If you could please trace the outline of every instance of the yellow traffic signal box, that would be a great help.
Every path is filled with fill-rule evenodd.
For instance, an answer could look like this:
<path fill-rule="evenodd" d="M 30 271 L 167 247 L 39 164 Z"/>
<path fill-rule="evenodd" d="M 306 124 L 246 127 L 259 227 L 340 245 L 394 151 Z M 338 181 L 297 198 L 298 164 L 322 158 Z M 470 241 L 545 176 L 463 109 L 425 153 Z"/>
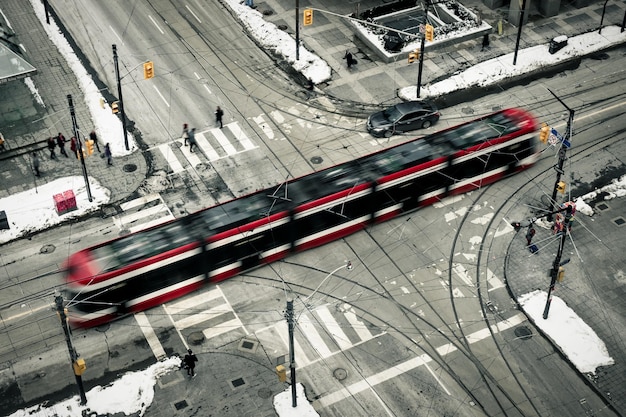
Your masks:
<path fill-rule="evenodd" d="M 313 10 L 311 9 L 304 9 L 303 16 L 303 22 L 304 26 L 308 26 L 313 24 Z"/>
<path fill-rule="evenodd" d="M 119 111 L 119 103 L 120 102 L 116 101 L 112 103 L 111 104 L 112 113 L 114 114 L 117 114 Z"/>
<path fill-rule="evenodd" d="M 408 63 L 412 63 L 418 60 L 419 58 L 419 50 L 417 49 L 408 54 Z"/>
<path fill-rule="evenodd" d="M 143 64 L 144 75 L 144 79 L 150 79 L 154 77 L 154 66 L 152 61 L 148 61 Z"/>
<path fill-rule="evenodd" d="M 286 382 L 286 369 L 283 365 L 280 365 L 276 366 L 276 372 L 278 376 L 280 382 Z"/>
<path fill-rule="evenodd" d="M 426 24 L 425 27 L 425 39 L 429 41 L 433 41 L 434 39 L 434 28 L 432 25 L 428 24 Z"/>
<path fill-rule="evenodd" d="M 541 142 L 545 144 L 546 143 L 547 143 L 550 133 L 550 127 L 546 124 L 544 123 L 541 128 L 539 137 Z"/>
<path fill-rule="evenodd" d="M 92 155 L 94 152 L 94 141 L 89 139 L 85 141 L 85 142 L 87 153 L 88 155 Z"/>

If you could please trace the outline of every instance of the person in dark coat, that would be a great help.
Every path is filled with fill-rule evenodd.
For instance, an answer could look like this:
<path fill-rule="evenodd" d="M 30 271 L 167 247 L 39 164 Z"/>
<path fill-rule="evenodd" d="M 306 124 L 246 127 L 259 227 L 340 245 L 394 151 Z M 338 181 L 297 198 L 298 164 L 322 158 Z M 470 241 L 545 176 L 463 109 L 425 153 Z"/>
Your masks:
<path fill-rule="evenodd" d="M 55 148 L 56 147 L 56 143 L 53 137 L 49 137 L 47 141 L 47 145 L 50 152 L 50 155 L 51 159 L 56 159 Z"/>
<path fill-rule="evenodd" d="M 182 137 L 184 140 L 184 146 L 188 146 L 189 131 L 187 123 L 184 123 L 183 128 Z"/>
<path fill-rule="evenodd" d="M 195 137 L 195 128 L 192 128 L 188 133 L 188 140 L 190 148 L 190 152 L 194 153 L 193 152 L 194 147 L 198 145 L 197 144 Z"/>
<path fill-rule="evenodd" d="M 41 176 L 39 168 L 40 166 L 40 162 L 38 157 L 36 153 L 34 152 L 33 151 L 32 157 L 32 161 L 33 167 L 35 174 L 35 176 L 39 177 Z"/>
<path fill-rule="evenodd" d="M 349 68 L 356 64 L 356 60 L 353 58 L 352 54 L 348 51 L 347 50 L 344 56 L 344 59 L 346 59 L 348 69 Z"/>
<path fill-rule="evenodd" d="M 58 145 L 60 149 L 60 153 L 67 157 L 69 157 L 64 147 L 65 145 L 66 140 L 64 136 L 60 131 L 56 139 L 57 141 L 57 145 Z"/>
<path fill-rule="evenodd" d="M 111 152 L 109 143 L 106 143 L 104 153 L 107 160 L 107 165 L 112 165 L 112 154 Z"/>
<path fill-rule="evenodd" d="M 216 122 L 216 127 L 219 123 L 219 129 L 223 128 L 222 119 L 224 113 L 220 106 L 217 106 L 217 108 L 215 112 Z"/>
<path fill-rule="evenodd" d="M 75 137 L 72 137 L 70 141 L 70 149 L 77 159 L 79 158 L 79 156 L 77 152 L 77 141 Z"/>
<path fill-rule="evenodd" d="M 489 34 L 484 34 L 483 38 L 482 43 L 481 51 L 484 51 L 485 49 L 489 49 L 490 43 L 489 38 Z"/>
<path fill-rule="evenodd" d="M 100 153 L 101 152 L 98 141 L 97 135 L 95 131 L 93 129 L 90 133 L 90 139 L 95 142 L 94 143 L 98 152 Z"/>
<path fill-rule="evenodd" d="M 192 350 L 188 349 L 187 353 L 184 358 L 183 361 L 187 370 L 187 374 L 191 376 L 192 378 L 196 376 L 195 371 L 196 362 L 198 362 L 198 360 L 195 354 L 193 354 Z"/>

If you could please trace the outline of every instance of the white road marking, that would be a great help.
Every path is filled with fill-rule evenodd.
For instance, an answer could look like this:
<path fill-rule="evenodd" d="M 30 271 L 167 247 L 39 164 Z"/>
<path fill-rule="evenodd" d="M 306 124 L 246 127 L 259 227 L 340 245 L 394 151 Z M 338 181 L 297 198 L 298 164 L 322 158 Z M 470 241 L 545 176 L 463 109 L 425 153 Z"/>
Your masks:
<path fill-rule="evenodd" d="M 148 15 L 149 18 L 155 26 L 163 35 L 165 34 L 163 30 L 161 29 L 157 23 L 153 18 L 151 15 Z"/>
<path fill-rule="evenodd" d="M 335 341 L 336 341 L 342 351 L 343 350 L 348 349 L 353 346 L 349 339 L 342 329 L 340 325 L 334 318 L 331 313 L 325 305 L 315 310 L 315 313 L 319 316 L 323 323 L 325 328 L 329 331 Z"/>
<path fill-rule="evenodd" d="M 136 320 L 155 356 L 159 360 L 167 356 L 161 344 L 156 335 L 145 314 L 141 312 L 134 314 Z"/>

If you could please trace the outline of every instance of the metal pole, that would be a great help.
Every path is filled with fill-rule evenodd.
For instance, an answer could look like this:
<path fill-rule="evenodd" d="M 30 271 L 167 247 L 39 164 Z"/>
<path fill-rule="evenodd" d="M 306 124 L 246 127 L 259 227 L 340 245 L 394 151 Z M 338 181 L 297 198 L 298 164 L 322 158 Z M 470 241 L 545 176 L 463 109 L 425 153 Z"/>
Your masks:
<path fill-rule="evenodd" d="M 61 324 L 64 330 L 65 338 L 72 362 L 72 366 L 78 388 L 81 401 L 80 402 L 81 405 L 85 405 L 87 401 L 82 381 L 82 376 L 78 374 L 74 366 L 76 361 L 79 356 L 74 348 L 73 348 L 70 336 L 69 328 L 67 323 L 67 319 L 64 308 L 63 303 L 63 297 L 59 295 L 55 297 L 55 301 L 58 313 L 61 320 Z"/>
<path fill-rule="evenodd" d="M 297 407 L 296 377 L 295 361 L 294 344 L 294 320 L 293 305 L 293 301 L 287 301 L 287 309 L 285 315 L 288 323 L 289 337 L 289 344 L 290 366 L 291 381 L 292 393 L 292 407 Z"/>
<path fill-rule="evenodd" d="M 561 238 L 559 243 L 559 247 L 550 273 L 551 279 L 550 285 L 547 298 L 546 303 L 543 314 L 543 319 L 547 319 L 548 317 L 551 301 L 551 294 L 554 289 L 558 274 L 560 266 L 563 250 L 567 235 L 570 220 L 572 216 L 572 206 L 568 205 L 566 210 L 565 217 L 563 224 L 563 229 L 561 233 Z"/>
<path fill-rule="evenodd" d="M 624 16 L 621 27 L 620 33 L 624 32 L 624 30 L 626 26 L 626 12 L 625 10 Z"/>
<path fill-rule="evenodd" d="M 518 31 L 515 48 L 514 55 L 513 65 L 516 65 L 517 57 L 519 46 L 521 35 L 524 16 L 526 4 L 526 0 L 522 0 L 522 8 L 520 14 L 520 18 L 518 27 Z"/>
<path fill-rule="evenodd" d="M 425 30 L 421 35 L 420 54 L 418 71 L 417 90 L 416 97 L 420 99 L 420 93 L 422 77 L 423 65 L 424 56 L 425 42 Z M 425 15 L 424 28 L 428 21 L 428 7 L 431 0 L 426 0 L 425 5 Z"/>
<path fill-rule="evenodd" d="M 603 10 L 601 18 L 600 26 L 599 29 L 598 34 L 601 34 L 601 32 L 603 25 L 604 15 L 605 17 L 606 6 L 608 2 L 608 0 L 605 0 L 605 2 L 603 6 Z"/>
<path fill-rule="evenodd" d="M 82 144 L 79 136 L 78 127 L 76 120 L 72 97 L 71 95 L 67 95 L 69 105 L 73 131 L 73 136 L 76 138 L 78 147 L 79 157 L 81 161 L 83 175 L 84 177 L 88 199 L 89 203 L 93 201 L 93 199 L 90 188 L 84 157 L 82 148 Z"/>
<path fill-rule="evenodd" d="M 126 150 L 129 150 L 129 145 L 125 127 L 126 124 L 126 120 L 124 107 L 122 93 L 121 81 L 119 73 L 119 67 L 118 62 L 117 49 L 115 44 L 112 45 L 114 64 L 118 90 L 119 106 L 119 110 L 121 114 L 122 122 L 123 136 Z"/>
<path fill-rule="evenodd" d="M 44 9 L 46 18 L 46 22 L 49 26 L 50 23 L 49 14 L 49 5 L 48 0 L 43 0 Z"/>
<path fill-rule="evenodd" d="M 296 61 L 300 60 L 299 59 L 299 46 L 300 42 L 299 35 L 299 25 L 300 27 L 299 20 L 299 0 L 296 0 L 296 4 L 295 11 L 296 15 L 295 18 L 296 26 L 295 30 L 296 48 Z"/>

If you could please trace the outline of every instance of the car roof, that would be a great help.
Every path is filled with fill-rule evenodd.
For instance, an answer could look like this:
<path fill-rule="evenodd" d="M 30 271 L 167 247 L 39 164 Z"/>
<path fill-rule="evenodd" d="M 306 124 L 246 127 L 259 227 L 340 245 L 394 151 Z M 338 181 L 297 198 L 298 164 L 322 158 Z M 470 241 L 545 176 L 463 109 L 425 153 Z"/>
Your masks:
<path fill-rule="evenodd" d="M 418 110 L 422 109 L 430 111 L 436 111 L 436 108 L 433 103 L 429 102 L 415 101 L 408 101 L 404 102 L 394 105 L 401 113 L 406 114 Z"/>

